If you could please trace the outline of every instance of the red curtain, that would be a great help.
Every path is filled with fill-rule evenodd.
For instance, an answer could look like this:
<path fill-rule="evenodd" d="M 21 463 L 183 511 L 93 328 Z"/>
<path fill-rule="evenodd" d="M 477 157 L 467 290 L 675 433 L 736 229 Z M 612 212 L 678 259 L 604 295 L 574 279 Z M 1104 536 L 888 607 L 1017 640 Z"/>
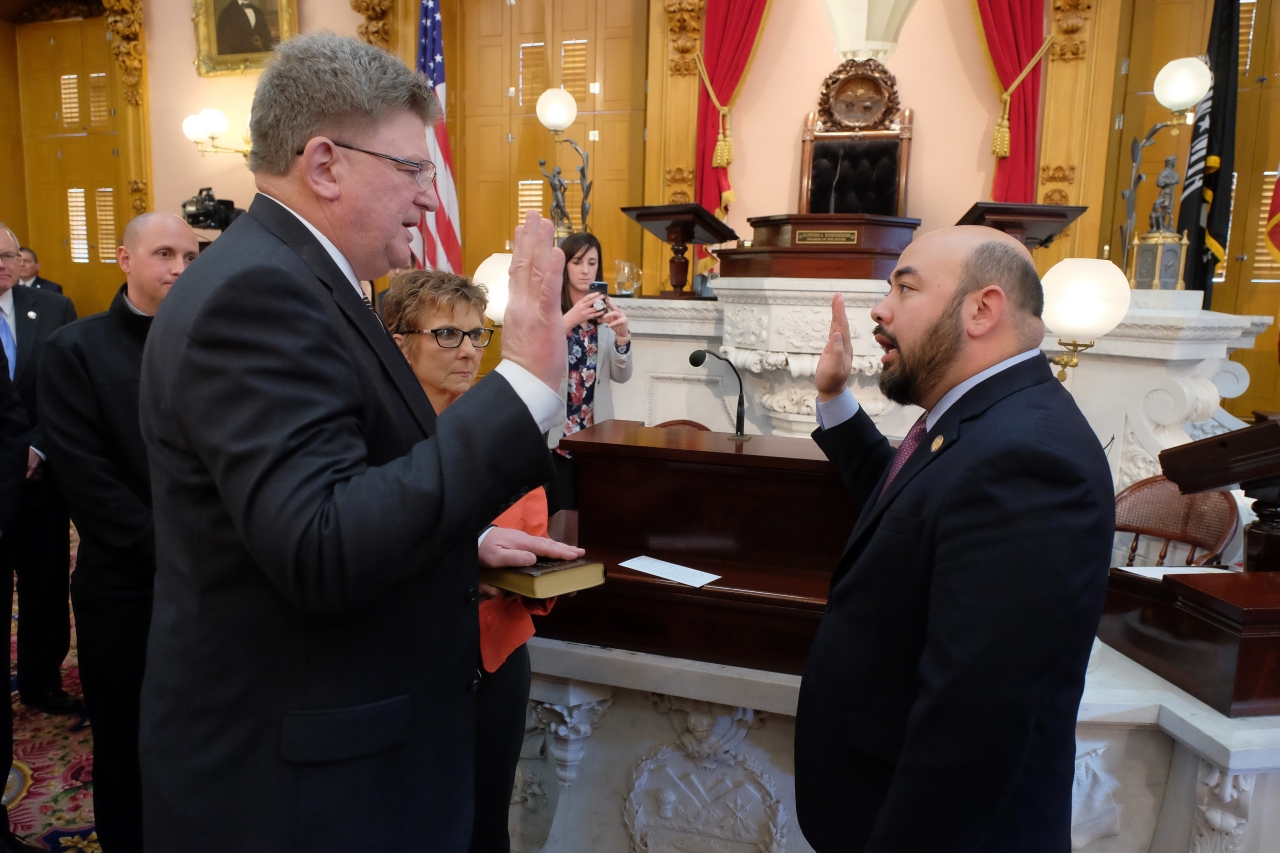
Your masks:
<path fill-rule="evenodd" d="M 1043 0 L 974 0 L 991 63 L 1002 87 L 1007 90 L 1045 42 Z M 1027 76 L 1012 94 L 1010 109 L 1010 156 L 997 161 L 991 200 L 1018 203 L 1035 203 L 1037 137 L 1042 60 Z"/>
<path fill-rule="evenodd" d="M 770 0 L 706 0 L 703 47 L 703 59 L 710 82 L 720 102 L 727 107 L 735 95 L 748 65 Z M 713 168 L 712 163 L 720 126 L 719 113 L 703 85 L 700 90 L 695 171 L 696 179 L 695 200 L 709 211 L 723 213 L 732 197 L 727 168 Z"/>

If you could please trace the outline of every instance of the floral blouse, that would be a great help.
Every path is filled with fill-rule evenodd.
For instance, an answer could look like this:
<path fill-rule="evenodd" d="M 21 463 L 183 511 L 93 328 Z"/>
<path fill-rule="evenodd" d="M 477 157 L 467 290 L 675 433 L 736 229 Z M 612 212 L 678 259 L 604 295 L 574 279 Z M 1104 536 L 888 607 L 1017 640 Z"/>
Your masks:
<path fill-rule="evenodd" d="M 594 425 L 594 404 L 598 359 L 599 334 L 597 324 L 585 324 L 576 327 L 568 333 L 568 372 L 567 415 L 563 435 L 570 435 Z M 629 351 L 630 341 L 618 350 L 621 354 Z M 567 457 L 571 455 L 566 451 L 557 449 L 557 452 Z"/>

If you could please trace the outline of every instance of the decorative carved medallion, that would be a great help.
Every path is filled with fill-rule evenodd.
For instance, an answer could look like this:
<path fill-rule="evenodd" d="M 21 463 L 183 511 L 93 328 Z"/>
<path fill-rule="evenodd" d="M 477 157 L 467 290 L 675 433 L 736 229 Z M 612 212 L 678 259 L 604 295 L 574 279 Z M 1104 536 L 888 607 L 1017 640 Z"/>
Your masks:
<path fill-rule="evenodd" d="M 393 0 L 350 0 L 350 7 L 364 17 L 365 21 L 357 27 L 357 35 L 362 41 L 385 50 L 389 49 L 391 33 L 391 15 Z"/>
<path fill-rule="evenodd" d="M 1085 27 L 1088 18 L 1087 14 L 1092 8 L 1090 0 L 1054 0 L 1053 8 L 1056 28 L 1062 36 L 1055 39 L 1049 51 L 1050 60 L 1067 61 L 1082 59 L 1086 56 L 1086 39 L 1075 35 Z"/>
<path fill-rule="evenodd" d="M 671 49 L 674 54 L 669 63 L 671 76 L 688 76 L 698 73 L 695 57 L 698 50 L 701 31 L 701 17 L 705 0 L 666 0 L 665 5 L 671 45 Z"/>
<path fill-rule="evenodd" d="M 899 102 L 895 76 L 875 59 L 851 59 L 843 63 L 825 79 L 819 99 L 817 128 L 818 132 L 849 131 L 862 131 L 888 129 L 899 109 Z"/>
<path fill-rule="evenodd" d="M 103 3 L 98 0 L 90 0 L 86 3 L 81 0 L 47 0 L 28 8 L 15 18 L 15 23 L 49 22 L 77 18 L 89 18 L 101 16 L 105 13 Z"/>
<path fill-rule="evenodd" d="M 726 308 L 724 318 L 726 344 L 742 347 L 755 347 L 767 343 L 768 316 L 757 312 L 754 308 L 742 306 Z"/>
<path fill-rule="evenodd" d="M 1070 201 L 1069 197 L 1065 190 L 1059 188 L 1055 188 L 1047 191 L 1043 196 L 1042 203 L 1049 205 L 1068 205 Z"/>
<path fill-rule="evenodd" d="M 124 99 L 130 106 L 141 106 L 142 96 L 138 87 L 143 71 L 146 50 L 140 40 L 143 33 L 143 0 L 105 0 L 108 30 L 114 35 L 112 51 L 123 72 L 123 81 L 125 85 Z"/>
<path fill-rule="evenodd" d="M 666 183 L 669 187 L 679 185 L 687 185 L 691 190 L 676 189 L 670 192 L 668 200 L 669 204 L 678 204 L 689 203 L 692 199 L 691 191 L 694 183 L 694 171 L 683 167 L 678 167 L 666 170 Z"/>
<path fill-rule="evenodd" d="M 788 813 L 777 793 L 775 782 L 754 757 L 737 750 L 750 730 L 762 722 L 758 711 L 651 693 L 657 713 L 667 715 L 678 735 L 676 743 L 658 746 L 641 757 L 632 770 L 630 790 L 624 800 L 623 823 L 630 837 L 632 853 L 675 851 L 682 853 L 718 853 L 749 848 L 765 853 L 785 853 Z"/>
<path fill-rule="evenodd" d="M 1074 184 L 1076 172 L 1076 166 L 1067 167 L 1059 166 L 1052 167 L 1048 166 L 1041 166 L 1040 184 L 1055 183 L 1066 183 L 1070 185 Z"/>
<path fill-rule="evenodd" d="M 1197 805 L 1192 826 L 1191 853 L 1242 853 L 1256 776 L 1252 774 L 1233 774 L 1202 760 L 1197 783 Z"/>

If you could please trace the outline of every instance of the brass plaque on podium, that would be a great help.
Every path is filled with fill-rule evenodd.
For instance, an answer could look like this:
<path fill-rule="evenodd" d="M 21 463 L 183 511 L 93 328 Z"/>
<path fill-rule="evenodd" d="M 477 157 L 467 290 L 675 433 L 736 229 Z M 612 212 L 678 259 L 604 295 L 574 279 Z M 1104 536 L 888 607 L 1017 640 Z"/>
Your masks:
<path fill-rule="evenodd" d="M 794 244 L 858 244 L 858 231 L 854 230 L 845 231 L 829 230 L 799 230 L 794 232 Z"/>

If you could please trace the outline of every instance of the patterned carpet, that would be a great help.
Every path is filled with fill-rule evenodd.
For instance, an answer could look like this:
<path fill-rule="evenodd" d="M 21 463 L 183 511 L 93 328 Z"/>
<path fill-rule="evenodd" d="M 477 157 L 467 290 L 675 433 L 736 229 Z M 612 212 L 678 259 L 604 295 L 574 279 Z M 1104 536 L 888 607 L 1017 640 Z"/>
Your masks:
<path fill-rule="evenodd" d="M 82 851 L 86 853 L 102 853 L 93 828 L 91 734 L 86 718 L 48 715 L 24 706 L 19 702 L 12 665 L 16 657 L 16 599 L 12 609 L 13 624 L 10 631 L 11 701 L 14 712 L 14 761 L 4 788 L 3 797 L 14 833 L 28 842 L 52 851 Z M 77 663 L 76 640 L 73 622 L 70 654 L 64 664 L 64 687 L 74 695 L 81 695 Z"/>

